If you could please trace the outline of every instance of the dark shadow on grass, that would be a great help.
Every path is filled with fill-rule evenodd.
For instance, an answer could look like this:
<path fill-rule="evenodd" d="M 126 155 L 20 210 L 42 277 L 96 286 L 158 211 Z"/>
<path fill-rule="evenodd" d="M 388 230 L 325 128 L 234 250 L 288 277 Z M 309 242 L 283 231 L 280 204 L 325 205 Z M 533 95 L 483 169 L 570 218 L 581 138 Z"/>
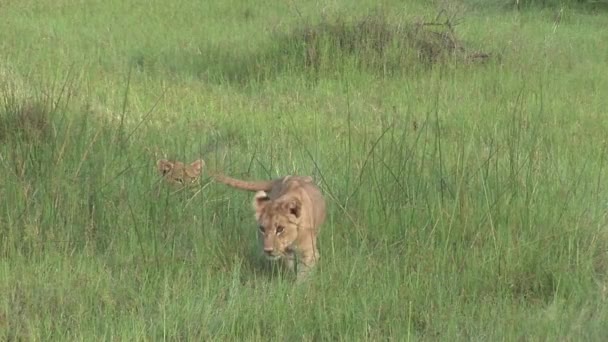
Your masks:
<path fill-rule="evenodd" d="M 241 282 L 244 284 L 251 283 L 255 283 L 255 279 L 262 277 L 268 281 L 273 281 L 281 278 L 284 281 L 295 281 L 295 274 L 284 266 L 283 262 L 280 260 L 272 261 L 265 259 L 257 249 L 255 250 L 249 250 L 245 255 L 243 259 L 245 268 L 248 272 L 243 272 L 241 275 Z"/>

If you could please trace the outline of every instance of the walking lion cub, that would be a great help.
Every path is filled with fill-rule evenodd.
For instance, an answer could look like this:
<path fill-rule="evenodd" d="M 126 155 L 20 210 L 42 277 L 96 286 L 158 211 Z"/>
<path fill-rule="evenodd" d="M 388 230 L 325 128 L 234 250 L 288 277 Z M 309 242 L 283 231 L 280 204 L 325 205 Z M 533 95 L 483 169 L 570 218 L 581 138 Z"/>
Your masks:
<path fill-rule="evenodd" d="M 262 241 L 263 251 L 267 258 L 273 260 L 282 259 L 288 268 L 292 270 L 297 270 L 297 277 L 298 281 L 305 279 L 309 272 L 320 258 L 317 246 L 317 236 L 326 216 L 326 204 L 321 192 L 310 177 L 288 176 L 274 180 L 249 182 L 222 175 L 215 175 L 214 180 L 236 188 L 249 191 L 256 191 L 253 202 L 253 208 L 259 228 L 259 235 Z M 297 266 L 294 260 L 298 257 Z"/>
<path fill-rule="evenodd" d="M 211 176 L 216 181 L 238 189 L 255 192 L 253 203 L 254 215 L 258 225 L 260 240 L 263 252 L 268 259 L 273 260 L 281 259 L 289 269 L 296 271 L 298 281 L 303 281 L 320 258 L 317 246 L 317 237 L 321 226 L 324 222 L 326 217 L 326 204 L 323 196 L 311 177 L 291 176 L 265 181 L 245 181 L 219 174 L 215 174 Z M 184 178 L 198 177 L 204 165 L 204 161 L 200 160 L 188 165 L 173 161 L 171 171 L 162 171 L 161 165 L 166 166 L 166 163 L 157 162 L 159 171 L 167 181 L 184 184 Z"/>

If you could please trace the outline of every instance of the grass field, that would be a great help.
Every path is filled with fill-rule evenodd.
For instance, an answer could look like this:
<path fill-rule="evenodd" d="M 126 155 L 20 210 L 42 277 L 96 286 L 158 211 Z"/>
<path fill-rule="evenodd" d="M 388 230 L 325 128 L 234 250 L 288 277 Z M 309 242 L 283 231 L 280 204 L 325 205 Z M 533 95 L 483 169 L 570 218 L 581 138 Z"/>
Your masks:
<path fill-rule="evenodd" d="M 355 1 L 311 2 L 241 1 L 41 1 L 0 1 L 0 298 L 0 340 L 289 340 L 556 341 L 605 340 L 608 336 L 608 250 L 606 160 L 607 153 L 608 13 L 581 7 L 531 6 L 518 11 L 498 1 Z M 263 179 L 290 174 L 313 175 L 327 197 L 329 214 L 320 236 L 321 262 L 309 282 L 295 286 L 293 275 L 278 272 L 259 257 L 250 195 L 203 179 L 197 187 L 176 192 L 160 183 L 154 161 L 164 157 L 187 161 L 204 158 L 209 168 L 247 179 Z M 461 21 L 453 30 L 466 49 L 491 54 L 485 63 L 464 61 L 450 54 L 431 62 L 404 38 L 410 23 L 432 22 L 441 8 Z M 354 35 L 346 31 L 365 20 L 373 29 Z M 334 39 L 342 32 L 355 49 L 340 48 Z M 304 38 L 307 29 L 320 34 L 314 44 Z"/>

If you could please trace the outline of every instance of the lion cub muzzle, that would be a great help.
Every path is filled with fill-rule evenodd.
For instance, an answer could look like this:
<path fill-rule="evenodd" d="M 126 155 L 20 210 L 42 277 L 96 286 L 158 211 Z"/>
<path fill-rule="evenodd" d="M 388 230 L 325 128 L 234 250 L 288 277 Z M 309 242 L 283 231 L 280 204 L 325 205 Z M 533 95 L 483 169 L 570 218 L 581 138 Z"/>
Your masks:
<path fill-rule="evenodd" d="M 264 226 L 260 225 L 260 238 L 262 241 L 262 249 L 265 257 L 270 260 L 274 260 L 279 259 L 282 255 L 280 248 L 276 245 L 279 243 L 278 238 L 278 234 L 276 229 L 268 228 L 267 230 Z"/>
<path fill-rule="evenodd" d="M 263 251 L 266 256 L 267 257 L 271 258 L 276 257 L 274 247 L 272 246 L 268 246 L 265 242 L 264 244 Z"/>

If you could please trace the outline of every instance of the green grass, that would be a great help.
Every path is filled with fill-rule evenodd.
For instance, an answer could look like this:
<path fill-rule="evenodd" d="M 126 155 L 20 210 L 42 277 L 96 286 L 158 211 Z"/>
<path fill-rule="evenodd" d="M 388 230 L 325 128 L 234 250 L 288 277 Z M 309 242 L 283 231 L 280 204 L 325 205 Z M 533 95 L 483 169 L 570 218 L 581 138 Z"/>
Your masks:
<path fill-rule="evenodd" d="M 211 3 L 196 1 L 86 1 L 86 5 L 65 1 L 28 1 L 0 4 L 0 250 L 0 340 L 246 340 L 604 340 L 608 333 L 608 252 L 606 154 L 608 70 L 605 66 L 608 50 L 605 14 L 562 6 L 562 21 L 555 22 L 556 8 L 532 7 L 519 12 L 500 2 L 463 2 L 466 10 L 455 32 L 469 48 L 493 54 L 486 64 L 462 63 L 448 58 L 432 65 L 416 58 L 394 39 L 386 56 L 367 49 L 358 54 L 338 49 L 329 34 L 316 47 L 323 53 L 315 69 L 306 66 L 304 43 L 295 32 L 328 22 L 352 23 L 379 9 L 389 27 L 434 18 L 440 2 L 372 2 L 338 1 L 322 6 L 316 3 L 260 2 L 254 6 L 238 0 Z M 278 272 L 259 258 L 250 195 L 204 180 L 198 188 L 175 192 L 159 183 L 154 161 L 163 156 L 190 162 L 202 156 L 209 167 L 245 178 L 267 178 L 296 173 L 314 176 L 327 197 L 329 214 L 320 236 L 321 261 L 312 279 L 296 287 L 292 275 Z"/>

